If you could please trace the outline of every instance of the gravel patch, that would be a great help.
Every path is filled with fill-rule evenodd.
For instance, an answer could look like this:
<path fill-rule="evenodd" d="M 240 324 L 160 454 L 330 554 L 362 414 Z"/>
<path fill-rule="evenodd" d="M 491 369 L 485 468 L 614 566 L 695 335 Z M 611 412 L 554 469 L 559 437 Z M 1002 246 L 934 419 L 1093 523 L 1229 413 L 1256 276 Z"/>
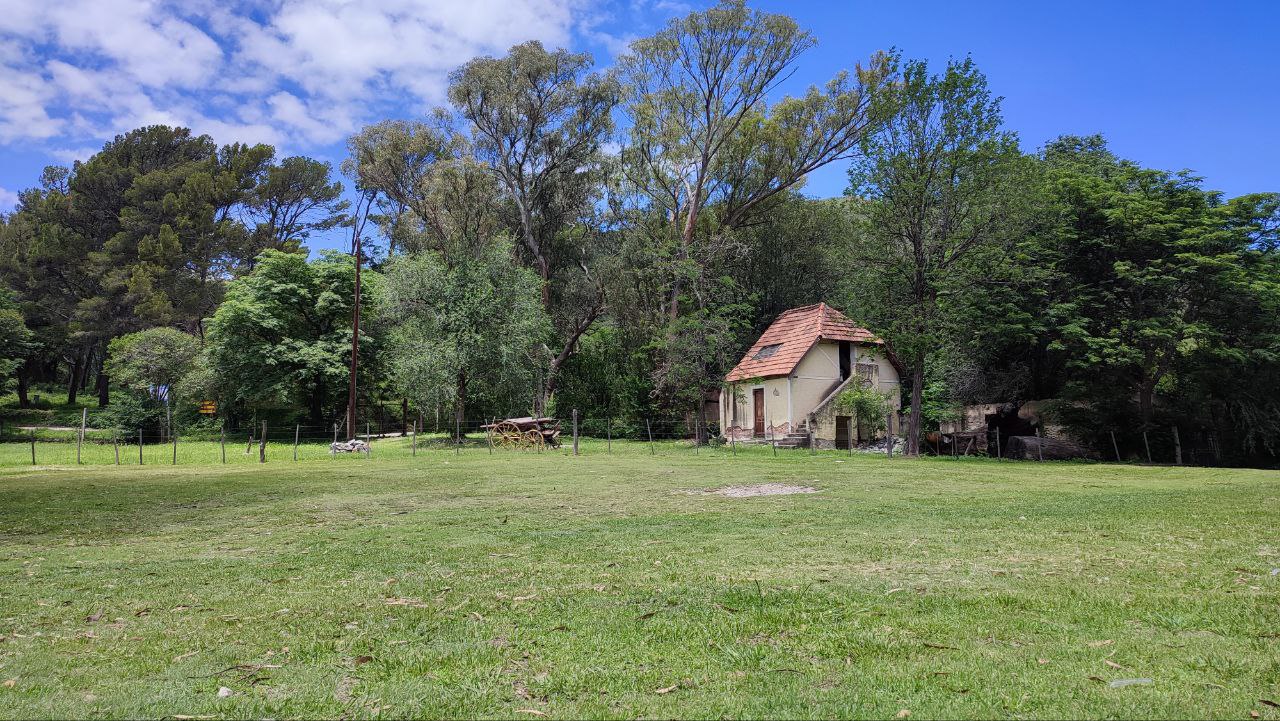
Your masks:
<path fill-rule="evenodd" d="M 778 483 L 764 483 L 766 484 L 737 485 L 702 491 L 703 495 L 720 495 L 733 498 L 741 498 L 776 495 L 808 494 L 820 492 L 819 489 L 809 486 L 790 485 Z"/>

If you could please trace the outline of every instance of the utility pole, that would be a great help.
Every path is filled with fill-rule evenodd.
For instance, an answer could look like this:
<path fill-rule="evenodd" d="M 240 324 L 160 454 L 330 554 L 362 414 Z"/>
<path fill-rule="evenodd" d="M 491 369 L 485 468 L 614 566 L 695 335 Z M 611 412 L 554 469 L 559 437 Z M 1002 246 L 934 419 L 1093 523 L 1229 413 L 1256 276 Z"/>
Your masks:
<path fill-rule="evenodd" d="M 355 262 L 354 296 L 352 330 L 352 348 L 350 362 L 347 417 L 346 421 L 349 437 L 354 438 L 356 423 L 357 379 L 359 344 L 359 334 L 361 307 L 361 269 L 363 261 L 362 248 L 362 233 L 373 198 L 372 192 L 364 191 L 357 199 L 355 211 L 352 221 L 352 250 Z"/>

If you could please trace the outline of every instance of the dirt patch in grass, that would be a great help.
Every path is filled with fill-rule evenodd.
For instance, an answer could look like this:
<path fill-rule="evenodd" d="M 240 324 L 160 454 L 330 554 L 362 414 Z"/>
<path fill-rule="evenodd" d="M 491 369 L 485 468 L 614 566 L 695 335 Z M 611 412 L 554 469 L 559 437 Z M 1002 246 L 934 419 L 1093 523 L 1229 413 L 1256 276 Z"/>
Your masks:
<path fill-rule="evenodd" d="M 700 493 L 704 495 L 720 495 L 733 498 L 741 498 L 776 495 L 784 495 L 818 493 L 819 489 L 809 486 L 792 485 L 777 483 L 764 483 L 766 484 L 737 485 L 702 491 Z"/>

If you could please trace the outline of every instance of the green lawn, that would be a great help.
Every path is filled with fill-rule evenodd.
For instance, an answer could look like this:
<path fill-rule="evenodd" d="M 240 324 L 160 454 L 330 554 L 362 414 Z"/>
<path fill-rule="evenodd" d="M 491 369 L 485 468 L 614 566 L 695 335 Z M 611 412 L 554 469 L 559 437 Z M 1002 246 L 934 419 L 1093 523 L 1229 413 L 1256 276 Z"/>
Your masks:
<path fill-rule="evenodd" d="M 917 461 L 832 453 L 702 450 L 670 444 L 587 444 L 585 456 L 428 450 L 411 457 L 403 440 L 377 442 L 372 459 L 314 457 L 293 463 L 286 446 L 271 446 L 266 466 L 240 452 L 222 467 L 215 444 L 189 444 L 180 465 L 108 466 L 110 445 L 93 444 L 93 465 L 31 468 L 24 444 L 0 448 L 0 717 L 294 718 L 299 717 L 872 717 L 1161 717 L 1279 718 L 1280 671 L 1280 472 L 929 459 Z M 810 484 L 817 494 L 734 498 L 695 492 L 732 484 L 766 482 Z M 1114 688 L 1110 682 L 1138 677 L 1152 683 Z"/>

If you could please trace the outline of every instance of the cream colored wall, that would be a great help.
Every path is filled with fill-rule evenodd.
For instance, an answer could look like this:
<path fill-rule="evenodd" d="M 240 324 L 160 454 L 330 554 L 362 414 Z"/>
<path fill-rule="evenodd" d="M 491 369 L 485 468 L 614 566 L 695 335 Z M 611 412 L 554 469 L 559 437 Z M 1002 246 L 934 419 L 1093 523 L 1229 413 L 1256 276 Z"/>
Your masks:
<path fill-rule="evenodd" d="M 900 406 L 899 376 L 883 352 L 876 347 L 855 344 L 853 363 L 851 367 L 852 374 L 856 375 L 856 364 L 875 363 L 878 367 L 877 376 L 879 380 L 877 390 L 888 395 L 895 410 Z M 828 448 L 833 447 L 836 434 L 836 418 L 837 412 L 833 404 L 829 404 L 814 414 L 812 430 L 815 443 L 820 447 Z M 804 360 L 810 362 L 810 356 L 825 363 L 825 356 L 838 361 L 838 344 L 832 343 L 832 350 L 823 349 L 824 357 L 818 359 L 815 348 Z M 825 394 L 805 407 L 803 413 L 798 405 L 795 412 L 798 420 L 813 412 L 820 402 L 826 398 Z M 826 387 L 829 388 L 833 380 L 829 380 Z M 834 376 L 838 378 L 838 365 Z"/>
<path fill-rule="evenodd" d="M 820 341 L 809 350 L 797 366 L 792 377 L 792 422 L 798 426 L 806 417 L 826 396 L 839 381 L 839 343 L 824 341 Z"/>
<path fill-rule="evenodd" d="M 764 391 L 764 418 L 767 436 L 776 433 L 785 434 L 789 428 L 788 405 L 789 396 L 787 377 L 765 379 L 755 383 L 735 383 L 722 394 L 721 419 L 722 435 L 727 437 L 731 434 L 742 441 L 751 438 L 753 433 L 754 411 L 754 389 L 761 387 Z M 736 420 L 733 414 L 736 403 Z"/>
<path fill-rule="evenodd" d="M 879 381 L 878 390 L 890 396 L 895 408 L 900 407 L 900 396 L 899 387 L 900 379 L 897 371 L 882 350 L 875 346 L 855 345 L 855 363 L 862 363 L 875 362 L 879 367 L 878 373 Z"/>
<path fill-rule="evenodd" d="M 765 420 L 767 433 L 786 433 L 791 421 L 788 410 L 790 400 L 787 377 L 765 379 L 763 384 L 765 392 Z"/>

